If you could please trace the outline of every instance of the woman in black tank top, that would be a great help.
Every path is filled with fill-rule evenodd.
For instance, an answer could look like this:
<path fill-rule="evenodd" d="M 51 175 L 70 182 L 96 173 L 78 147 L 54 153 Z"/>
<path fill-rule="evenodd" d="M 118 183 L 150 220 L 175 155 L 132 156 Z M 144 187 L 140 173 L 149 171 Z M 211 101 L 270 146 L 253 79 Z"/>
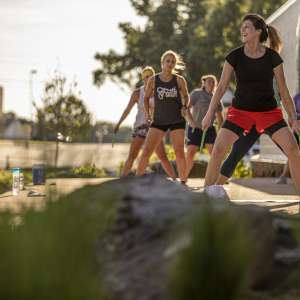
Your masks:
<path fill-rule="evenodd" d="M 183 64 L 179 56 L 174 52 L 170 50 L 163 53 L 161 60 L 162 72 L 151 78 L 148 83 L 145 92 L 144 100 L 146 120 L 150 122 L 151 126 L 146 138 L 144 149 L 137 170 L 137 175 L 143 175 L 148 164 L 149 159 L 155 148 L 161 141 L 169 129 L 171 140 L 176 156 L 176 161 L 179 177 L 182 183 L 186 183 L 186 164 L 184 152 L 184 144 L 185 122 L 183 115 L 187 115 L 191 120 L 191 115 L 187 107 L 189 100 L 189 96 L 185 79 L 177 74 L 176 70 L 183 69 Z M 149 99 L 152 94 L 155 100 L 153 119 L 151 118 L 149 108 Z"/>
<path fill-rule="evenodd" d="M 147 132 L 149 128 L 149 124 L 145 124 L 145 120 L 141 120 L 143 121 L 138 122 L 136 127 L 134 127 L 129 153 L 124 165 L 121 176 L 123 177 L 129 175 L 131 171 L 133 165 L 144 143 Z M 155 150 L 156 154 L 160 160 L 162 166 L 165 170 L 166 174 L 174 180 L 176 180 L 177 176 L 172 166 L 167 157 L 163 141 L 161 141 Z M 141 88 L 134 90 L 131 96 L 127 106 L 124 111 L 119 121 L 116 125 L 114 129 L 114 135 L 118 132 L 119 128 L 122 123 L 126 118 L 132 109 L 135 104 L 139 105 L 140 98 L 143 97 Z M 146 86 L 149 79 L 156 74 L 153 68 L 148 66 L 143 69 L 141 74 L 144 84 L 142 88 L 144 91 L 144 87 Z"/>

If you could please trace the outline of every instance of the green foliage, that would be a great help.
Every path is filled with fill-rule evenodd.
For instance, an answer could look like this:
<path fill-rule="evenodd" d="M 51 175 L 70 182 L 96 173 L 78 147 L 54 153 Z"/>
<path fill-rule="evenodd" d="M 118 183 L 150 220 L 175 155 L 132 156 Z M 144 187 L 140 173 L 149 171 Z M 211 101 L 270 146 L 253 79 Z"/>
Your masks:
<path fill-rule="evenodd" d="M 97 168 L 94 164 L 86 164 L 80 167 L 68 168 L 51 168 L 49 166 L 46 170 L 46 177 L 47 179 L 54 178 L 96 178 L 107 177 L 107 173 L 105 169 L 101 169 Z"/>
<path fill-rule="evenodd" d="M 0 170 L 0 193 L 3 193 L 8 190 L 12 188 L 12 176 L 11 171 Z"/>
<path fill-rule="evenodd" d="M 61 133 L 63 137 L 73 141 L 89 141 L 90 139 L 92 127 L 91 122 L 91 116 L 81 99 L 80 93 L 77 89 L 77 83 L 73 82 L 68 85 L 66 77 L 60 73 L 56 71 L 53 78 L 45 83 L 44 94 L 42 101 L 43 105 L 39 109 L 36 105 L 37 113 L 37 128 L 38 126 L 37 138 L 56 140 L 58 133 Z"/>
<path fill-rule="evenodd" d="M 124 168 L 125 162 L 126 161 L 122 161 L 118 164 L 120 165 L 117 167 L 116 173 L 116 177 L 121 177 L 123 168 Z"/>
<path fill-rule="evenodd" d="M 50 196 L 42 212 L 28 209 L 22 212 L 21 222 L 17 223 L 12 213 L 0 211 L 0 254 L 2 258 L 0 265 L 0 271 L 2 275 L 0 281 L 0 299 L 29 300 L 41 299 L 45 300 L 92 299 L 103 300 L 104 298 L 101 287 L 101 263 L 100 258 L 96 256 L 96 243 L 103 235 L 109 227 L 114 218 L 116 201 L 117 197 L 109 191 L 94 186 L 84 188 L 74 193 L 54 201 Z"/>
<path fill-rule="evenodd" d="M 104 169 L 99 169 L 93 164 L 87 164 L 81 167 L 74 168 L 70 171 L 76 175 L 78 175 L 81 177 L 107 177 L 107 174 Z"/>
<path fill-rule="evenodd" d="M 246 165 L 244 161 L 242 159 L 238 164 L 233 174 L 233 178 L 238 178 L 236 179 L 243 178 L 251 178 L 252 176 L 252 171 L 250 167 L 251 166 Z"/>
<path fill-rule="evenodd" d="M 145 18 L 145 27 L 135 27 L 129 22 L 120 23 L 119 27 L 123 34 L 125 45 L 125 51 L 122 55 L 110 49 L 107 53 L 96 53 L 95 58 L 100 64 L 99 68 L 94 71 L 94 83 L 100 87 L 106 78 L 133 87 L 138 79 L 137 75 L 145 65 L 152 65 L 158 73 L 160 69 L 160 58 L 162 53 L 169 49 L 173 49 L 182 55 L 186 63 L 186 76 L 190 88 L 198 85 L 200 76 L 206 73 L 212 73 L 219 76 L 224 59 L 227 52 L 240 44 L 239 28 L 242 16 L 248 12 L 255 12 L 267 17 L 286 1 L 284 0 L 254 1 L 246 0 L 208 0 L 204 1 L 194 0 L 163 0 L 159 1 L 151 0 L 131 0 L 131 4 L 139 15 Z"/>
<path fill-rule="evenodd" d="M 241 220 L 228 209 L 218 210 L 213 210 L 209 205 L 200 212 L 196 214 L 192 224 L 191 233 L 191 241 L 189 245 L 178 254 L 178 258 L 172 269 L 171 277 L 170 290 L 172 300 L 200 299 L 219 300 L 231 300 L 244 299 L 240 296 L 244 291 L 248 273 L 251 268 L 251 244 Z"/>

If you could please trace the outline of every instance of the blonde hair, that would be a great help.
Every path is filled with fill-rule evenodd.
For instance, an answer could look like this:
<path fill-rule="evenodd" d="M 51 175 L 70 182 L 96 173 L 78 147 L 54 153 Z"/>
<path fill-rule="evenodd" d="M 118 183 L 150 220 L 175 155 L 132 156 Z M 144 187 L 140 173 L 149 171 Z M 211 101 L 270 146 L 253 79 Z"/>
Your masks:
<path fill-rule="evenodd" d="M 210 79 L 214 81 L 214 89 L 213 91 L 214 93 L 217 87 L 218 82 L 216 76 L 211 74 L 206 74 L 208 75 L 204 75 L 202 76 L 200 82 L 201 80 L 201 86 L 200 88 L 204 90 L 205 81 L 208 79 Z"/>
<path fill-rule="evenodd" d="M 176 74 L 179 72 L 177 71 L 181 71 L 185 69 L 185 64 L 181 56 L 174 51 L 172 50 L 166 50 L 161 57 L 161 65 L 162 65 L 166 57 L 166 56 L 170 55 L 174 57 L 175 61 L 175 66 L 173 70 L 173 73 Z"/>
<path fill-rule="evenodd" d="M 147 66 L 144 68 L 143 69 L 141 73 L 142 80 L 144 80 L 147 75 L 153 76 L 155 75 L 155 71 L 153 67 L 149 66 Z"/>

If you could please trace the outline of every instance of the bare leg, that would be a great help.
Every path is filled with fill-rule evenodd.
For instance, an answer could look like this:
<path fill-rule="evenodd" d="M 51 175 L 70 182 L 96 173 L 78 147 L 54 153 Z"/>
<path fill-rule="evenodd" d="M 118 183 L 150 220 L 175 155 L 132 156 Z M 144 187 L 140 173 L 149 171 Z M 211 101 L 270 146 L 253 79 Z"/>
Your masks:
<path fill-rule="evenodd" d="M 219 132 L 216 139 L 211 156 L 210 160 L 207 167 L 205 179 L 205 184 L 203 185 L 207 186 L 215 184 L 220 174 L 220 167 L 229 147 L 238 139 L 238 135 L 229 130 L 225 128 L 221 128 Z"/>
<path fill-rule="evenodd" d="M 205 144 L 205 146 L 211 156 L 212 153 L 214 144 Z"/>
<path fill-rule="evenodd" d="M 227 182 L 229 178 L 221 174 L 220 174 L 216 182 L 217 185 L 223 185 Z"/>
<path fill-rule="evenodd" d="M 185 133 L 184 129 L 178 129 L 176 130 L 172 130 L 170 133 L 171 140 L 176 156 L 176 163 L 179 176 L 179 177 L 182 182 L 186 182 L 187 179 L 186 174 L 186 163 L 184 151 L 184 141 Z"/>
<path fill-rule="evenodd" d="M 157 155 L 161 162 L 162 166 L 169 177 L 170 177 L 174 180 L 176 180 L 177 176 L 174 170 L 174 169 L 169 161 L 165 150 L 163 141 L 161 141 L 156 148 L 155 151 Z"/>
<path fill-rule="evenodd" d="M 148 165 L 150 157 L 158 145 L 162 140 L 165 134 L 165 132 L 160 130 L 156 128 L 150 128 L 147 135 L 145 142 L 144 147 L 141 158 L 140 159 L 137 170 L 137 175 L 139 176 L 143 175 Z"/>
<path fill-rule="evenodd" d="M 131 143 L 129 152 L 128 157 L 124 165 L 124 167 L 122 171 L 122 176 L 127 176 L 131 170 L 133 164 L 138 155 L 139 152 L 145 140 L 145 138 L 138 137 L 134 137 Z"/>
<path fill-rule="evenodd" d="M 291 131 L 288 127 L 284 127 L 277 131 L 272 135 L 272 139 L 281 146 L 285 154 L 287 155 L 291 176 L 295 185 L 295 186 L 299 196 L 300 194 L 300 154 L 299 149 L 294 136 L 293 135 Z"/>
<path fill-rule="evenodd" d="M 198 149 L 198 147 L 194 145 L 188 145 L 187 149 L 186 158 L 186 178 L 188 178 L 191 170 L 194 164 L 194 157 Z"/>

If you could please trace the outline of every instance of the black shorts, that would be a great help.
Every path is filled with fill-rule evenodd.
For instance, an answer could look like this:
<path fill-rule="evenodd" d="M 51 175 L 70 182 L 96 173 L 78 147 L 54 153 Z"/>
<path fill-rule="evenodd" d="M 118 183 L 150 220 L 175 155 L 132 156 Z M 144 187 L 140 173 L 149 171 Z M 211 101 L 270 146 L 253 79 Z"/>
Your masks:
<path fill-rule="evenodd" d="M 197 128 L 193 128 L 189 126 L 188 128 L 187 135 L 187 140 L 186 144 L 189 145 L 194 145 L 200 147 L 201 145 L 201 141 L 203 132 L 201 129 Z M 216 130 L 214 126 L 210 126 L 212 127 L 209 127 L 206 133 L 204 144 L 214 144 L 215 141 L 217 136 Z"/>
<path fill-rule="evenodd" d="M 285 120 L 280 120 L 280 121 L 276 123 L 265 129 L 263 133 L 264 133 L 272 137 L 273 134 L 280 129 L 288 126 Z M 233 132 L 239 136 L 243 135 L 244 133 L 244 129 L 241 127 L 227 120 L 223 123 L 222 128 L 225 128 Z"/>
<path fill-rule="evenodd" d="M 180 123 L 164 125 L 157 125 L 153 123 L 152 123 L 150 127 L 153 128 L 155 128 L 165 132 L 169 130 L 171 131 L 179 129 L 184 129 L 185 131 L 186 123 L 187 122 L 180 122 Z"/>

